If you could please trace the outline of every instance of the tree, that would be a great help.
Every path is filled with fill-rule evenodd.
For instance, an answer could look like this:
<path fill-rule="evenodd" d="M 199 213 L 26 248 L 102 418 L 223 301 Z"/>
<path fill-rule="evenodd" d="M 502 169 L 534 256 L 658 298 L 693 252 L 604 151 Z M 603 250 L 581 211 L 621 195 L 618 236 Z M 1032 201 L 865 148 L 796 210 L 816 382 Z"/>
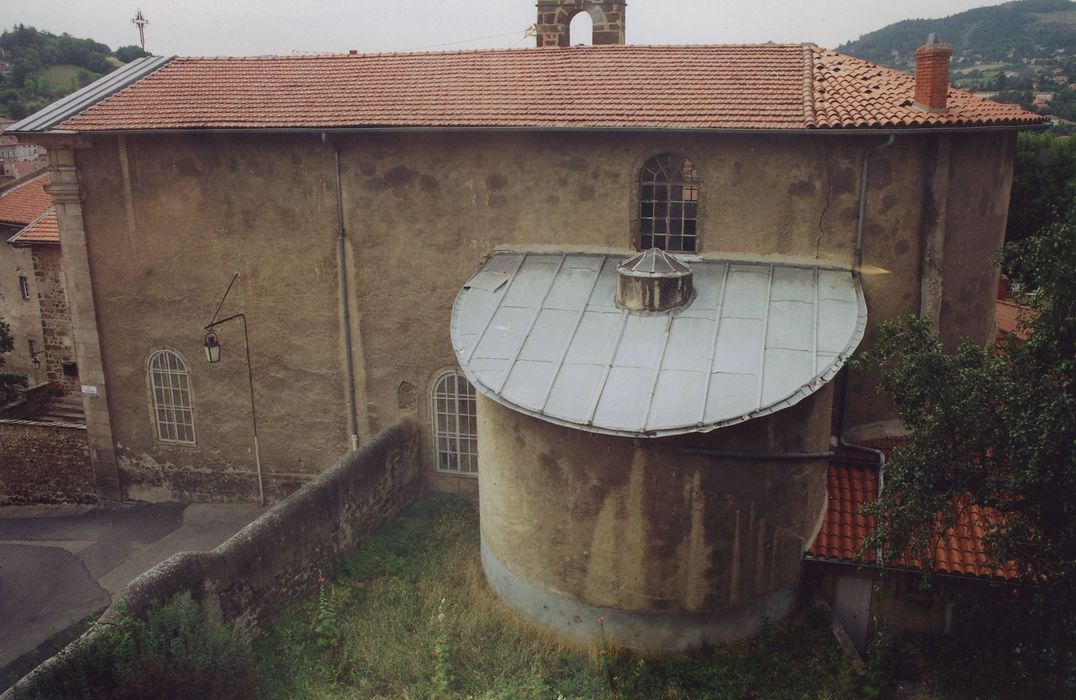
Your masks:
<path fill-rule="evenodd" d="M 141 47 L 133 45 L 129 45 L 117 48 L 114 54 L 116 58 L 125 63 L 128 63 L 136 59 L 151 55 L 148 52 L 144 51 Z"/>
<path fill-rule="evenodd" d="M 16 389 L 26 385 L 26 378 L 21 375 L 0 372 L 0 407 L 17 399 L 19 395 Z M 0 317 L 0 369 L 6 362 L 4 355 L 14 350 L 14 341 L 10 331 L 10 326 Z"/>
<path fill-rule="evenodd" d="M 984 348 L 967 341 L 952 355 L 945 354 L 924 320 L 913 317 L 883 324 L 877 343 L 868 352 L 864 362 L 879 367 L 881 389 L 891 396 L 910 435 L 886 466 L 885 487 L 877 502 L 866 509 L 877 518 L 877 529 L 864 548 L 880 546 L 889 557 L 909 552 L 932 567 L 935 546 L 960 517 L 960 511 L 976 505 L 991 514 L 984 542 L 995 563 L 1014 562 L 1025 581 L 1036 583 L 1035 607 L 1047 622 L 1051 641 L 1046 645 L 1070 682 L 1076 685 L 1076 283 L 1076 206 L 1070 206 L 1066 218 L 1023 242 L 1006 246 L 1000 260 L 1013 277 L 1035 291 L 1027 297 L 1029 309 L 1020 322 L 1023 338 L 1012 336 L 999 346 Z"/>
<path fill-rule="evenodd" d="M 1059 139 L 1047 133 L 1021 133 L 1018 138 L 1013 180 L 1006 234 L 1007 241 L 1020 241 L 1063 218 L 1065 214 L 1064 208 L 1076 199 L 1076 141 L 1069 139 Z"/>

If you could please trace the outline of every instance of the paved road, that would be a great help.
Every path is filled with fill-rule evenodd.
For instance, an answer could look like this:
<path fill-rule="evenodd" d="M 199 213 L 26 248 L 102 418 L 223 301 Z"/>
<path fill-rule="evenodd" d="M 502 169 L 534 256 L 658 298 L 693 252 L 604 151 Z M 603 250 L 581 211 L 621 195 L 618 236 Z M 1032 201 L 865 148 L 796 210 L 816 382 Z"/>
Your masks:
<path fill-rule="evenodd" d="M 132 579 L 178 551 L 200 551 L 213 549 L 265 510 L 255 505 L 166 503 L 162 504 L 124 504 L 98 507 L 80 506 L 20 506 L 0 507 L 0 670 L 40 644 L 108 605 Z"/>

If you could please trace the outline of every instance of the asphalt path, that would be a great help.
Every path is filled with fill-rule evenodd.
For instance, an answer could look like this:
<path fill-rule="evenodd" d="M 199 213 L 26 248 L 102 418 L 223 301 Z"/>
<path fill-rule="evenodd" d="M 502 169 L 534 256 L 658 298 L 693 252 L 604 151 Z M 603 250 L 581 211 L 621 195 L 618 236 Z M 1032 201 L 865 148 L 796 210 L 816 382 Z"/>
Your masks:
<path fill-rule="evenodd" d="M 224 541 L 265 510 L 257 506 L 216 504 L 142 503 L 95 507 L 81 506 L 0 506 L 0 673 L 36 647 L 108 606 L 132 579 L 178 551 L 207 551 Z"/>

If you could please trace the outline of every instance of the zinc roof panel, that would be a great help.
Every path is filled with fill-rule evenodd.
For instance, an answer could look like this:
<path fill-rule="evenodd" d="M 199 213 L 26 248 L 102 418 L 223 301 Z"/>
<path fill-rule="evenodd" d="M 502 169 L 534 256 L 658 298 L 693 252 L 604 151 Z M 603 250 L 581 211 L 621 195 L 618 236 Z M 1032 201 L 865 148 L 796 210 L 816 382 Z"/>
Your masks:
<path fill-rule="evenodd" d="M 644 437 L 707 430 L 774 412 L 801 400 L 829 380 L 862 338 L 867 313 L 857 281 L 850 271 L 844 271 L 844 284 L 852 288 L 856 303 L 817 299 L 813 280 L 821 278 L 822 269 L 788 273 L 786 266 L 692 259 L 698 298 L 713 298 L 705 287 L 719 284 L 726 295 L 720 308 L 692 310 L 693 301 L 680 313 L 648 315 L 634 314 L 614 306 L 611 279 L 604 288 L 593 272 L 600 267 L 603 274 L 615 268 L 621 257 L 576 255 L 523 257 L 497 253 L 485 262 L 481 271 L 510 270 L 508 282 L 491 293 L 477 286 L 465 285 L 453 306 L 452 339 L 464 371 L 483 395 L 531 415 L 593 431 Z M 534 290 L 555 289 L 561 276 L 573 277 L 581 272 L 591 275 L 591 284 L 575 283 L 562 287 L 564 298 L 553 299 L 553 294 L 529 295 L 533 307 L 507 306 L 517 280 L 527 278 Z M 832 341 L 839 349 L 817 354 L 814 319 L 819 315 L 837 314 L 850 319 L 828 325 L 846 334 Z M 771 278 L 811 280 L 778 292 L 789 297 L 798 288 L 803 300 L 771 300 Z M 497 297 L 501 303 L 490 317 L 488 307 L 466 301 L 471 294 Z M 744 318 L 742 306 L 762 293 L 755 318 Z M 772 330 L 772 342 L 796 348 L 764 346 L 766 323 Z M 469 313 L 482 314 L 477 320 L 460 318 Z M 477 343 L 474 354 L 465 350 Z"/>

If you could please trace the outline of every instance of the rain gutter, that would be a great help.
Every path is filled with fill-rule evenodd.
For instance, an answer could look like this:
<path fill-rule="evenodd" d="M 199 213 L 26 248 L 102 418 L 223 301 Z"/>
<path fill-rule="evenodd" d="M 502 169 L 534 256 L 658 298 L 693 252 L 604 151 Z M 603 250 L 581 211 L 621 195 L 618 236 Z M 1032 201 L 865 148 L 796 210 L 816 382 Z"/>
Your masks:
<path fill-rule="evenodd" d="M 337 230 L 338 280 L 340 292 L 340 310 L 342 337 L 344 346 L 345 366 L 346 398 L 350 449 L 354 451 L 358 449 L 357 413 L 355 400 L 353 354 L 351 331 L 350 300 L 346 260 L 346 233 L 342 195 L 340 156 L 339 146 L 322 132 L 321 136 L 322 142 L 328 144 L 333 151 L 334 165 Z"/>
<path fill-rule="evenodd" d="M 940 127 L 807 129 L 799 128 L 672 128 L 650 127 L 567 127 L 545 126 L 398 126 L 346 127 L 219 127 L 69 130 L 58 129 L 36 132 L 22 132 L 22 134 L 43 134 L 53 136 L 136 135 L 171 133 L 197 134 L 204 133 L 268 134 L 309 133 L 329 134 L 342 133 L 500 133 L 559 133 L 616 133 L 668 134 L 672 133 L 709 134 L 827 136 L 862 137 L 866 136 L 959 134 L 1035 130 L 1044 130 L 1052 127 L 1050 123 Z"/>
<path fill-rule="evenodd" d="M 834 451 L 775 452 L 728 450 L 703 448 L 686 448 L 674 447 L 670 450 L 678 453 L 705 456 L 710 456 L 734 459 L 757 460 L 801 460 L 828 459 L 834 456 Z"/>

